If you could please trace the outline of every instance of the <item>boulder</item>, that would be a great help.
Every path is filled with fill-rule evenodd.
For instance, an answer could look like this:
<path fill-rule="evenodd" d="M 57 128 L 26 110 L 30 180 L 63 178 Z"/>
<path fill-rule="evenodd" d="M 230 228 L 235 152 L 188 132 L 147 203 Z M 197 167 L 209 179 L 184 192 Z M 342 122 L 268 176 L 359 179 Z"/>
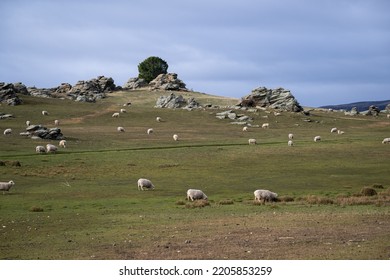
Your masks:
<path fill-rule="evenodd" d="M 248 95 L 242 98 L 241 102 L 237 105 L 243 107 L 255 107 L 276 109 L 286 111 L 299 112 L 303 111 L 303 109 L 295 98 L 290 91 L 282 88 L 272 89 L 268 89 L 265 87 L 260 87 L 255 89 Z"/>
<path fill-rule="evenodd" d="M 128 89 L 133 90 L 141 88 L 147 86 L 148 84 L 145 80 L 137 77 L 133 78 L 130 78 L 123 86 L 124 89 Z"/>
<path fill-rule="evenodd" d="M 175 73 L 170 73 L 166 74 L 161 74 L 159 75 L 153 80 L 149 83 L 149 87 L 152 89 L 159 90 L 157 89 L 164 90 L 176 90 L 174 91 L 182 90 L 187 91 L 186 86 L 186 84 L 179 79 L 177 78 L 177 74 Z"/>
<path fill-rule="evenodd" d="M 375 116 L 375 117 L 379 115 L 380 113 L 380 109 L 377 107 L 373 105 L 371 105 L 366 113 L 366 115 L 371 116 Z"/>
<path fill-rule="evenodd" d="M 33 138 L 37 138 L 53 140 L 60 140 L 64 139 L 64 137 L 62 133 L 60 128 L 51 128 L 49 129 L 41 125 L 31 125 L 26 128 L 26 132 L 23 132 L 19 134 L 23 136 L 28 136 Z"/>
<path fill-rule="evenodd" d="M 177 96 L 173 93 L 172 93 L 168 96 L 161 96 L 157 99 L 155 108 L 169 108 L 173 109 L 174 108 L 178 108 L 183 107 L 187 105 L 187 102 L 181 95 Z"/>

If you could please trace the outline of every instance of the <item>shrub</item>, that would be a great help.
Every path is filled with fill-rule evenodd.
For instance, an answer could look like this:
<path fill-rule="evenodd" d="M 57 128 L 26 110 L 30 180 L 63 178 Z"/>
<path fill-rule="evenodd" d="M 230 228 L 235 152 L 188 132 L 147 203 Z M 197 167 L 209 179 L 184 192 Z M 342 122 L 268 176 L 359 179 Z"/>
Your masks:
<path fill-rule="evenodd" d="M 224 200 L 219 201 L 219 203 L 217 204 L 222 205 L 230 205 L 234 204 L 234 201 L 229 199 Z"/>
<path fill-rule="evenodd" d="M 45 210 L 41 207 L 35 206 L 32 206 L 29 211 L 32 212 L 42 212 Z"/>
<path fill-rule="evenodd" d="M 361 191 L 361 194 L 364 196 L 372 196 L 377 195 L 377 194 L 376 190 L 370 187 L 363 187 Z"/>
<path fill-rule="evenodd" d="M 158 57 L 151 56 L 143 61 L 138 66 L 139 75 L 137 76 L 141 79 L 143 79 L 148 83 L 157 77 L 158 75 L 167 73 L 168 66 L 167 62 Z"/>
<path fill-rule="evenodd" d="M 206 206 L 210 206 L 210 202 L 207 200 L 196 200 L 194 201 L 186 204 L 186 208 L 201 208 Z"/>
<path fill-rule="evenodd" d="M 288 196 L 281 196 L 280 198 L 279 196 L 279 201 L 282 202 L 292 202 L 294 201 L 294 197 Z"/>

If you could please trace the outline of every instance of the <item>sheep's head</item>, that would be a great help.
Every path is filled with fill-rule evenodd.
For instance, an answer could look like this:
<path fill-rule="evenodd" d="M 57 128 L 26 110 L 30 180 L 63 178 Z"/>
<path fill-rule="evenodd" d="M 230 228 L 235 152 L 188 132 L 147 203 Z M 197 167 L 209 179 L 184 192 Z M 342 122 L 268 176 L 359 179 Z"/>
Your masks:
<path fill-rule="evenodd" d="M 11 186 L 15 185 L 14 181 L 10 180 L 9 183 Z"/>

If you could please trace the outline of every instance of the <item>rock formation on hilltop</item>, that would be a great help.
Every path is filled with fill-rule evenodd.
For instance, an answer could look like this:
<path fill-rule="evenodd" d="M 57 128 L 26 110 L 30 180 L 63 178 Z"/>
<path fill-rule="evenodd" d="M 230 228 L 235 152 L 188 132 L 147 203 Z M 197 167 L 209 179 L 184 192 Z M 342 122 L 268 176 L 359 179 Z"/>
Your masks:
<path fill-rule="evenodd" d="M 303 109 L 295 98 L 290 91 L 282 88 L 272 89 L 268 89 L 265 87 L 260 87 L 255 89 L 248 95 L 242 98 L 242 101 L 237 105 L 243 107 L 256 107 L 269 108 L 281 110 L 286 111 L 299 112 L 303 111 Z"/>
<path fill-rule="evenodd" d="M 169 73 L 165 74 L 160 74 L 154 79 L 148 83 L 143 79 L 137 78 L 130 78 L 123 87 L 125 89 L 129 89 L 133 90 L 137 89 L 160 90 L 186 91 L 188 91 L 185 83 L 181 80 L 176 77 L 179 76 L 175 73 Z"/>
<path fill-rule="evenodd" d="M 27 93 L 27 90 L 25 86 L 19 83 L 15 84 L 10 83 L 6 83 L 0 82 L 0 103 L 5 103 L 12 106 L 22 104 L 22 100 L 19 98 L 17 94 L 25 94 L 26 91 Z"/>

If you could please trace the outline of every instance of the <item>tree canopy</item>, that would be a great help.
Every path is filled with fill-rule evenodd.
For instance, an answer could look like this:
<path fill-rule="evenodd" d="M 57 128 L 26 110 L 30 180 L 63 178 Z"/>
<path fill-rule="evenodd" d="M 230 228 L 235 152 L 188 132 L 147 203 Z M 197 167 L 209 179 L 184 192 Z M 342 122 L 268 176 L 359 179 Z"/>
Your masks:
<path fill-rule="evenodd" d="M 138 69 L 139 73 L 138 77 L 143 79 L 148 83 L 157 77 L 158 75 L 167 73 L 168 66 L 167 62 L 160 58 L 159 57 L 151 56 L 146 59 L 138 65 Z"/>

